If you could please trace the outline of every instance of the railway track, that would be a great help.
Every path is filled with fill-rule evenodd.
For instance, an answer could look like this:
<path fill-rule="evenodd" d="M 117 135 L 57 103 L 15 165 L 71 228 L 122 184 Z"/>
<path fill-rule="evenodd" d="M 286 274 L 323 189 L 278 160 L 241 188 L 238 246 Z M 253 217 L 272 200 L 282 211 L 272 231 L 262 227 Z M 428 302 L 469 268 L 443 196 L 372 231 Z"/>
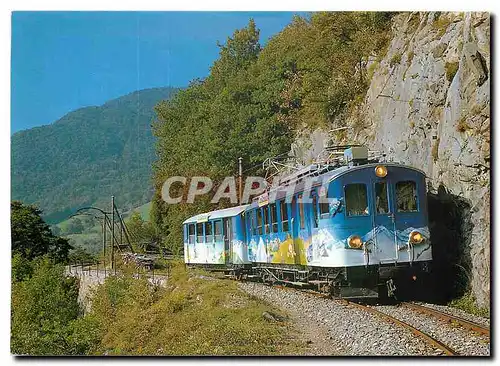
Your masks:
<path fill-rule="evenodd" d="M 336 299 L 328 295 L 312 290 L 302 290 L 280 285 L 274 285 L 276 288 L 288 290 L 296 290 L 316 297 L 327 298 L 342 302 L 348 305 L 353 306 L 378 316 L 391 323 L 395 324 L 408 330 L 419 337 L 432 346 L 442 351 L 445 356 L 455 356 L 459 355 L 455 350 L 426 333 L 403 321 L 367 305 L 344 299 Z M 416 304 L 405 303 L 406 306 L 413 306 Z M 462 319 L 459 320 L 470 323 L 472 323 Z M 481 326 L 475 324 L 476 328 Z M 460 318 L 452 317 L 457 319 L 456 322 Z M 442 314 L 449 315 L 444 313 Z"/>
<path fill-rule="evenodd" d="M 415 303 L 403 302 L 401 305 L 409 308 L 421 313 L 427 314 L 448 322 L 458 324 L 463 327 L 470 330 L 483 335 L 490 337 L 490 329 L 482 325 L 438 310 L 421 305 Z"/>
<path fill-rule="evenodd" d="M 447 356 L 455 356 L 459 354 L 451 348 L 433 337 L 409 324 L 383 312 L 379 311 L 372 307 L 359 303 L 346 300 L 342 300 L 348 304 L 359 308 L 372 313 L 378 316 L 383 318 L 388 321 L 404 328 L 410 331 L 434 347 L 440 349 Z"/>

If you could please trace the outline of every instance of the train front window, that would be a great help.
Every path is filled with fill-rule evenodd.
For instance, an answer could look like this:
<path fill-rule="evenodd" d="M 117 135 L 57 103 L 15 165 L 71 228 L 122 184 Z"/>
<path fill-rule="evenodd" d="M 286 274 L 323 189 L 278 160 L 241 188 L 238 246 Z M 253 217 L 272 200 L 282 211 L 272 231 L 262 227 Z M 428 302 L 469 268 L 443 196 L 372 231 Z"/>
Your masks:
<path fill-rule="evenodd" d="M 413 181 L 404 181 L 396 183 L 396 206 L 398 212 L 417 212 L 418 210 L 417 200 L 416 183 Z"/>
<path fill-rule="evenodd" d="M 377 182 L 379 183 L 375 183 L 376 207 L 376 213 L 379 214 L 385 214 L 389 213 L 388 202 L 387 187 L 387 183 L 385 182 Z"/>
<path fill-rule="evenodd" d="M 190 244 L 194 244 L 195 242 L 195 225 L 193 224 L 188 224 L 189 243 Z"/>
<path fill-rule="evenodd" d="M 288 214 L 286 201 L 284 198 L 281 202 L 280 200 L 280 211 L 282 226 L 282 230 L 283 232 L 287 232 L 289 231 Z"/>
<path fill-rule="evenodd" d="M 346 210 L 347 216 L 359 216 L 368 215 L 369 213 L 367 195 L 367 189 L 365 184 L 350 184 L 345 186 L 345 192 Z"/>

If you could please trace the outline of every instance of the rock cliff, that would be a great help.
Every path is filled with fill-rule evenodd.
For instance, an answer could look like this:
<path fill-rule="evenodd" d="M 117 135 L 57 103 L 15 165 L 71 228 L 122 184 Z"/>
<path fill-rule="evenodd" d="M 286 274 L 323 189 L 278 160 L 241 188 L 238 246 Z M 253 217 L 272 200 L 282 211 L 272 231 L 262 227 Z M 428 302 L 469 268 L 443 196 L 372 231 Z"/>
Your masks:
<path fill-rule="evenodd" d="M 365 71 L 371 82 L 363 102 L 338 121 L 337 125 L 348 127 L 332 132 L 316 131 L 308 136 L 299 138 L 291 149 L 298 155 L 309 159 L 329 140 L 338 143 L 364 143 L 372 150 L 384 151 L 389 159 L 409 164 L 425 171 L 428 177 L 431 233 L 438 265 L 443 272 L 443 283 L 449 290 L 449 297 L 453 297 L 470 288 L 479 306 L 488 307 L 490 298 L 490 21 L 488 13 L 414 13 L 400 13 L 393 18 L 392 31 L 393 36 L 384 57 L 372 57 Z"/>

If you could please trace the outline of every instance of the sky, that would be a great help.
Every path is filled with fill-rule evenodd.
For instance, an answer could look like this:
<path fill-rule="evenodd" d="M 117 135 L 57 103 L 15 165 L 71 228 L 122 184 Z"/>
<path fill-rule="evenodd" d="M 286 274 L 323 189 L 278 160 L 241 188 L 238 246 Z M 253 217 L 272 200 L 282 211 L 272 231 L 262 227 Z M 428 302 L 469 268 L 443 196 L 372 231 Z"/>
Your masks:
<path fill-rule="evenodd" d="M 86 106 L 100 105 L 111 99 L 145 88 L 168 86 L 180 87 L 187 86 L 191 80 L 207 76 L 211 65 L 218 55 L 217 41 L 224 42 L 237 29 L 247 25 L 250 17 L 254 18 L 264 45 L 268 38 L 277 33 L 291 21 L 294 13 L 290 12 L 73 12 L 12 12 L 11 77 L 11 133 L 25 129 L 54 122 L 70 111 Z"/>

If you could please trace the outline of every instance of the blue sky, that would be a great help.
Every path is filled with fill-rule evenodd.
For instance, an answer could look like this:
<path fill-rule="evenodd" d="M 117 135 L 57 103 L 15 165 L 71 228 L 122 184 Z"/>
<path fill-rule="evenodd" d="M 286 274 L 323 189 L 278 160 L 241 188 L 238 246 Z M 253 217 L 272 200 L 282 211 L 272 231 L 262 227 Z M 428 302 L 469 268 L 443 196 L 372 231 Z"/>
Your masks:
<path fill-rule="evenodd" d="M 261 32 L 261 44 L 278 32 L 291 21 L 294 13 L 290 12 L 12 12 L 12 25 L 11 132 L 51 123 L 73 110 L 85 106 L 102 104 L 108 100 L 140 89 L 162 86 L 185 86 L 195 78 L 207 76 L 211 63 L 218 57 L 217 41 L 223 42 L 238 28 L 244 27 L 252 16 Z"/>

